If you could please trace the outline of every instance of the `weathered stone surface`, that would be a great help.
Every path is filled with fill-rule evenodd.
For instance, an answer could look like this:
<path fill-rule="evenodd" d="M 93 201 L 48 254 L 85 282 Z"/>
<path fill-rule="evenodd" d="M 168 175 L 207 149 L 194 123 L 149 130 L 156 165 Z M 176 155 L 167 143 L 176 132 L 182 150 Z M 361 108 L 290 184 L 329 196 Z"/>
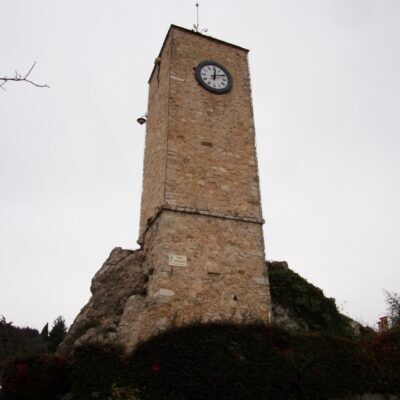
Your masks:
<path fill-rule="evenodd" d="M 265 267 L 262 238 L 260 232 L 260 225 L 246 222 L 164 211 L 157 219 L 147 233 L 144 248 L 146 258 L 143 264 L 144 271 L 151 271 L 147 285 L 147 295 L 140 302 L 134 301 L 124 311 L 118 331 L 119 336 L 126 343 L 135 343 L 155 333 L 160 317 L 165 327 L 173 325 L 179 326 L 195 321 L 206 322 L 220 320 L 229 320 L 237 322 L 254 320 L 269 321 L 268 281 L 265 277 Z M 187 256 L 187 267 L 171 267 L 171 272 L 166 277 L 163 273 L 170 252 Z M 173 240 L 174 235 L 178 235 L 181 239 L 178 243 Z M 232 249 L 237 249 L 235 257 L 231 257 L 233 253 Z M 217 265 L 221 268 L 213 269 L 210 265 Z"/>
<path fill-rule="evenodd" d="M 127 300 L 131 297 L 143 292 L 145 287 L 142 265 L 144 259 L 144 255 L 143 251 L 124 250 L 120 248 L 115 248 L 100 270 L 97 272 L 92 280 L 91 289 L 92 295 L 87 305 L 82 309 L 69 330 L 67 336 L 59 351 L 68 351 L 75 346 L 91 342 L 98 342 L 109 343 L 118 342 L 116 332 L 119 325 L 121 316 L 126 306 Z"/>
<path fill-rule="evenodd" d="M 283 307 L 278 304 L 272 304 L 273 320 L 275 325 L 287 330 L 296 332 L 297 331 L 309 331 L 309 327 L 305 322 L 298 319 L 293 318 L 288 311 Z"/>
<path fill-rule="evenodd" d="M 174 294 L 176 293 L 172 290 L 163 288 L 161 288 L 157 290 L 154 295 L 156 296 L 154 297 L 162 297 L 164 296 L 168 297 L 176 295 Z"/>
<path fill-rule="evenodd" d="M 255 144 L 255 136 L 248 62 L 246 50 L 210 39 L 206 36 L 194 34 L 178 28 L 172 27 L 168 34 L 160 55 L 161 62 L 155 68 L 150 80 L 146 137 L 140 231 L 141 236 L 159 210 L 166 206 L 194 210 L 257 221 L 262 221 L 257 162 Z M 207 59 L 215 60 L 224 65 L 232 75 L 234 84 L 231 92 L 218 96 L 204 89 L 196 81 L 193 69 L 200 62 Z"/>

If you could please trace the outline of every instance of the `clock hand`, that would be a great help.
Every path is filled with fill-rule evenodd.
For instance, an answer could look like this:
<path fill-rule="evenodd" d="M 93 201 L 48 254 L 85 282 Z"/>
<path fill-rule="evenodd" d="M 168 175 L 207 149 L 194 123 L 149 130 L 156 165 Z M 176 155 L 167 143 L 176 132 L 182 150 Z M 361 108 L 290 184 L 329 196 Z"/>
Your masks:
<path fill-rule="evenodd" d="M 214 66 L 213 70 L 214 68 L 214 73 L 213 78 L 215 81 L 216 77 L 216 69 Z"/>

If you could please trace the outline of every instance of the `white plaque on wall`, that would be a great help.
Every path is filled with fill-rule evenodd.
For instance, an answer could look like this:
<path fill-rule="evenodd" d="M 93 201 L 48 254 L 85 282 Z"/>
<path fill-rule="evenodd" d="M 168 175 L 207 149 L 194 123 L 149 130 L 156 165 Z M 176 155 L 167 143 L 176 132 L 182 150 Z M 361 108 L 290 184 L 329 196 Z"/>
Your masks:
<path fill-rule="evenodd" d="M 171 266 L 186 267 L 187 265 L 187 258 L 185 255 L 181 255 L 169 254 L 169 265 Z"/>

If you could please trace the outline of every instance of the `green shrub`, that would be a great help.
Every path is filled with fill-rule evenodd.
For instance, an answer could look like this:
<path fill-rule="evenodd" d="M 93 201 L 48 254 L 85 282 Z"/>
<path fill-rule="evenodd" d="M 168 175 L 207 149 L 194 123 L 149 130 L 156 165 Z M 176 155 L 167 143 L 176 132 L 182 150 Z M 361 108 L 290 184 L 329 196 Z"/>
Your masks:
<path fill-rule="evenodd" d="M 8 363 L 5 368 L 3 376 L 3 395 L 5 400 L 55 400 L 57 396 L 65 394 L 69 388 L 68 369 L 65 360 L 59 357 L 47 355 L 40 355 L 38 356 L 33 356 L 23 359 L 16 359 Z"/>
<path fill-rule="evenodd" d="M 140 345 L 132 356 L 125 378 L 125 385 L 136 385 L 145 399 L 206 399 L 210 400 L 245 399 L 324 399 L 337 398 L 369 392 L 392 393 L 396 391 L 396 382 L 392 381 L 386 386 L 381 386 L 381 381 L 387 372 L 385 368 L 376 372 L 376 366 L 370 362 L 354 340 L 319 334 L 293 335 L 279 329 L 261 325 L 208 324 L 190 326 L 166 332 Z"/>
<path fill-rule="evenodd" d="M 77 349 L 69 364 L 71 383 L 69 387 L 64 361 L 56 358 L 19 360 L 8 367 L 5 379 L 7 389 L 12 388 L 4 400 L 54 400 L 56 395 L 71 389 L 70 399 L 86 400 L 91 398 L 121 400 L 231 400 L 250 399 L 265 400 L 324 399 L 341 398 L 366 393 L 400 394 L 400 373 L 399 369 L 400 331 L 392 331 L 382 335 L 375 334 L 358 340 L 319 334 L 292 334 L 277 328 L 260 324 L 246 325 L 222 323 L 193 325 L 169 330 L 139 345 L 130 357 L 125 357 L 119 347 L 86 346 Z"/>
<path fill-rule="evenodd" d="M 4 367 L 8 361 L 14 358 L 28 357 L 40 354 L 44 354 L 47 350 L 46 344 L 37 330 L 28 327 L 20 328 L 14 326 L 12 322 L 7 322 L 5 318 L 1 316 L 0 321 L 0 384 Z"/>
<path fill-rule="evenodd" d="M 112 388 L 113 384 L 119 384 L 121 375 L 123 376 L 124 359 L 122 351 L 120 348 L 113 346 L 87 345 L 87 346 L 76 348 L 73 359 L 71 362 L 71 369 L 72 391 L 75 395 L 74 399 L 82 399 L 86 400 L 93 392 L 101 399 L 111 396 Z"/>
<path fill-rule="evenodd" d="M 226 399 L 255 398 L 283 399 L 282 394 L 293 382 L 296 376 L 294 364 L 287 360 L 280 347 L 284 347 L 288 335 L 282 331 L 278 338 L 275 331 L 268 328 L 261 329 L 256 326 L 245 327 L 237 325 L 210 324 L 212 325 L 197 325 L 169 331 L 139 346 L 131 359 L 127 374 L 128 382 L 134 382 L 141 391 L 150 399 Z M 290 399 L 296 397 L 287 392 L 283 398 Z M 267 371 L 281 371 L 275 375 Z M 278 342 L 280 346 L 274 346 L 274 341 Z"/>
<path fill-rule="evenodd" d="M 359 352 L 358 346 L 355 341 L 344 338 L 326 335 L 314 334 L 307 334 L 303 335 L 297 335 L 292 337 L 292 347 L 293 351 L 292 358 L 296 365 L 301 389 L 302 398 L 311 399 L 340 398 L 350 395 L 362 394 L 368 392 L 372 392 L 379 391 L 374 379 L 373 367 L 367 361 L 363 354 Z"/>
<path fill-rule="evenodd" d="M 395 328 L 386 332 L 371 334 L 363 337 L 359 345 L 360 349 L 368 360 L 369 364 L 374 366 L 376 372 L 379 379 L 380 387 L 382 391 L 392 391 L 400 393 L 400 328 Z"/>

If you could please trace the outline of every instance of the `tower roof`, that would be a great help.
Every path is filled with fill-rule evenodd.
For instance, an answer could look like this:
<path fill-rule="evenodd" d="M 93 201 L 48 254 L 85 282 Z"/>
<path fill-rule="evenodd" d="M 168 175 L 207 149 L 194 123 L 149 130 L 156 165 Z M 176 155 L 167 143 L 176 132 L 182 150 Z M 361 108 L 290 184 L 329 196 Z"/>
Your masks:
<path fill-rule="evenodd" d="M 172 23 L 164 40 L 163 44 L 159 53 L 159 56 L 161 56 L 168 38 L 172 30 L 175 29 L 188 33 L 192 35 L 200 36 L 203 38 L 228 46 L 238 49 L 242 51 L 249 52 L 249 50 L 240 46 L 231 43 L 205 35 L 202 34 L 173 24 Z M 152 72 L 150 76 L 149 81 L 150 82 L 156 67 L 156 65 L 154 65 Z"/>

